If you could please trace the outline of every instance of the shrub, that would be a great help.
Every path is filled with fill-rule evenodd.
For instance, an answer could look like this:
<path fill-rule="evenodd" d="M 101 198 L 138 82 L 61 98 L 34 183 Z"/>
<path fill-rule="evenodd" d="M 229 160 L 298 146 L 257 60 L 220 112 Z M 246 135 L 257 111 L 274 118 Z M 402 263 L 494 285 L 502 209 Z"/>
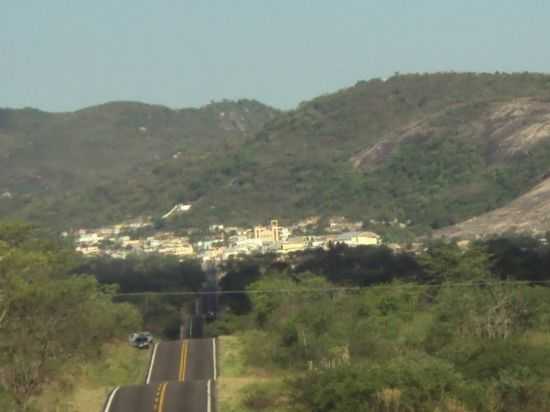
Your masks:
<path fill-rule="evenodd" d="M 245 387 L 243 401 L 244 406 L 253 411 L 269 411 L 275 409 L 286 401 L 282 388 L 278 385 L 272 382 L 268 383 L 257 383 L 251 384 Z"/>
<path fill-rule="evenodd" d="M 428 410 L 435 407 L 451 395 L 461 392 L 464 382 L 461 376 L 449 362 L 422 354 L 412 353 L 387 362 L 368 366 L 360 364 L 344 365 L 336 368 L 313 371 L 291 382 L 290 387 L 292 400 L 306 409 L 321 412 L 340 412 L 358 410 L 384 410 L 385 406 L 406 410 Z"/>

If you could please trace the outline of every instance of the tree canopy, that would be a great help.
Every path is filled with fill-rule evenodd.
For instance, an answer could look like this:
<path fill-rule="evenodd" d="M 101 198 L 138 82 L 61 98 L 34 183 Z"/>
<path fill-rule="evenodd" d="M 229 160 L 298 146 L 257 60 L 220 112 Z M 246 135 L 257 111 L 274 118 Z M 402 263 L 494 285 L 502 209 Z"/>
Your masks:
<path fill-rule="evenodd" d="M 114 304 L 112 300 L 115 288 L 102 286 L 92 276 L 75 276 L 71 274 L 75 266 L 75 258 L 71 252 L 60 247 L 54 242 L 43 238 L 29 225 L 13 223 L 0 223 L 0 383 L 8 397 L 0 397 L 0 403 L 11 410 L 26 410 L 32 407 L 30 400 L 40 392 L 45 383 L 59 375 L 68 361 L 75 358 L 86 359 L 97 355 L 108 340 L 121 336 L 141 325 L 141 317 L 135 308 L 127 304 Z"/>

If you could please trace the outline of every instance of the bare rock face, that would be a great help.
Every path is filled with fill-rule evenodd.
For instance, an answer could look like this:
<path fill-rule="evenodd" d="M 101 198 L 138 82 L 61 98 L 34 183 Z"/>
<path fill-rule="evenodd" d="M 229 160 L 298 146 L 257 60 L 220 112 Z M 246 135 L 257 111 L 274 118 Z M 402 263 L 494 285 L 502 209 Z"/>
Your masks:
<path fill-rule="evenodd" d="M 486 121 L 485 129 L 487 138 L 493 144 L 493 151 L 490 156 L 495 162 L 504 161 L 518 154 L 528 154 L 532 150 L 536 150 L 536 145 L 550 139 L 550 102 L 536 99 L 523 98 L 500 104 L 493 105 Z M 484 236 L 497 235 L 507 232 L 522 233 L 533 235 L 543 234 L 550 230 L 550 178 L 547 173 L 541 182 L 531 190 L 505 206 L 450 227 L 435 232 L 436 236 L 459 238 L 479 238 Z"/>
<path fill-rule="evenodd" d="M 508 155 L 512 155 L 521 151 L 526 152 L 531 147 L 545 139 L 550 138 L 550 102 L 539 101 L 532 99 L 518 99 L 508 103 L 495 106 L 492 113 L 489 118 L 489 125 L 491 132 L 490 139 L 499 142 L 501 151 Z"/>
<path fill-rule="evenodd" d="M 547 178 L 530 191 L 522 196 L 516 199 L 506 206 L 468 220 L 456 225 L 436 231 L 434 234 L 437 237 L 460 238 L 469 239 L 501 234 L 508 232 L 521 233 L 533 235 L 543 234 L 550 230 L 550 178 Z"/>
<path fill-rule="evenodd" d="M 484 142 L 491 145 L 487 156 L 494 162 L 503 161 L 519 153 L 526 153 L 535 145 L 550 138 L 550 102 L 533 98 L 520 98 L 502 103 L 495 103 L 482 107 L 467 118 L 459 125 L 453 119 L 457 110 L 464 110 L 468 105 L 451 105 L 446 109 L 428 117 L 416 120 L 384 137 L 380 141 L 365 149 L 358 152 L 350 158 L 353 168 L 367 172 L 375 169 L 383 163 L 402 143 L 420 141 L 431 138 L 444 138 L 448 136 L 458 136 L 465 141 L 477 142 Z"/>

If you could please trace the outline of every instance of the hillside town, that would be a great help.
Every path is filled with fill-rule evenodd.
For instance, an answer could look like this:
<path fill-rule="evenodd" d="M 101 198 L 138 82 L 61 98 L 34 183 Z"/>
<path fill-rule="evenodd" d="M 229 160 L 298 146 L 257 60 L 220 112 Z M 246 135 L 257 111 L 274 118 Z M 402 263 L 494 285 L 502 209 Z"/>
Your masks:
<path fill-rule="evenodd" d="M 210 263 L 219 263 L 231 258 L 259 253 L 271 253 L 284 255 L 313 248 L 328 248 L 332 245 L 344 244 L 350 247 L 374 245 L 380 245 L 382 241 L 380 236 L 370 231 L 364 231 L 362 222 L 351 222 L 342 217 L 331 218 L 321 234 L 311 234 L 309 228 L 318 225 L 320 218 L 312 217 L 287 227 L 282 225 L 275 219 L 271 220 L 268 225 L 260 225 L 249 227 L 226 226 L 222 224 L 211 225 L 203 236 L 195 237 L 194 241 L 188 236 L 172 232 L 155 230 L 151 221 L 145 219 L 94 229 L 78 229 L 71 233 L 66 232 L 62 235 L 66 237 L 73 236 L 76 251 L 88 256 L 108 256 L 115 258 L 124 259 L 131 255 L 154 254 L 174 256 L 183 259 L 194 258 Z"/>

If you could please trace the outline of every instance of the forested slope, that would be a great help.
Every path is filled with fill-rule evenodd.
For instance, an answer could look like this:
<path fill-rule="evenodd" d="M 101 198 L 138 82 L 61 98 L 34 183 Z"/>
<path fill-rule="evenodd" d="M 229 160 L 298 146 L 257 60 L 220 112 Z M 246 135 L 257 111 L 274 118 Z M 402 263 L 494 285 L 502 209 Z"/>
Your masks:
<path fill-rule="evenodd" d="M 251 136 L 268 120 L 278 112 L 253 100 L 215 102 L 202 108 L 174 110 L 166 107 L 132 102 L 113 102 L 69 113 L 47 113 L 32 109 L 13 110 L 0 108 L 0 196 L 0 214 L 18 213 L 35 221 L 53 223 L 93 220 L 103 195 L 114 209 L 124 208 L 123 203 L 136 201 L 131 198 L 120 199 L 119 205 L 109 194 L 113 180 L 120 179 L 121 186 L 126 186 L 129 181 L 145 171 L 148 175 L 161 163 L 169 159 L 178 159 L 184 164 L 190 159 L 201 159 L 214 152 L 238 145 Z M 136 213 L 146 212 L 147 199 L 140 199 Z M 72 204 L 65 201 L 65 197 L 77 193 L 78 200 Z M 108 212 L 96 218 L 98 222 L 113 219 Z M 52 210 L 46 206 L 60 199 L 62 205 Z M 74 213 L 66 216 L 69 209 Z"/>
<path fill-rule="evenodd" d="M 550 115 L 550 76 L 537 74 L 505 74 L 440 73 L 430 74 L 396 75 L 384 81 L 376 79 L 302 103 L 296 110 L 265 116 L 263 126 L 228 144 L 218 145 L 212 150 L 193 144 L 184 154 L 155 160 L 133 169 L 131 174 L 120 174 L 80 190 L 67 190 L 52 196 L 39 197 L 40 202 L 29 202 L 18 208 L 21 215 L 36 220 L 46 220 L 61 226 L 73 224 L 98 224 L 143 214 L 157 216 L 177 202 L 188 202 L 195 205 L 191 213 L 180 218 L 174 225 L 200 225 L 208 222 L 253 223 L 275 216 L 288 220 L 310 215 L 343 215 L 368 221 L 372 219 L 409 221 L 414 232 L 424 232 L 458 222 L 504 205 L 537 184 L 547 174 L 550 155 L 548 120 Z"/>
<path fill-rule="evenodd" d="M 372 219 L 410 221 L 415 230 L 426 231 L 452 224 L 503 205 L 538 183 L 548 170 L 548 129 L 550 77 L 541 75 L 436 74 L 396 76 L 385 81 L 361 82 L 351 88 L 304 103 L 296 110 L 282 114 L 266 124 L 253 141 L 241 147 L 239 151 L 216 161 L 186 188 L 182 183 L 186 176 L 174 161 L 160 168 L 161 173 L 177 173 L 181 191 L 199 206 L 192 217 L 211 221 L 220 220 L 242 222 L 250 219 L 258 221 L 274 215 L 292 219 L 314 214 L 345 215 L 366 221 Z M 185 223 L 194 223 L 187 216 Z"/>

